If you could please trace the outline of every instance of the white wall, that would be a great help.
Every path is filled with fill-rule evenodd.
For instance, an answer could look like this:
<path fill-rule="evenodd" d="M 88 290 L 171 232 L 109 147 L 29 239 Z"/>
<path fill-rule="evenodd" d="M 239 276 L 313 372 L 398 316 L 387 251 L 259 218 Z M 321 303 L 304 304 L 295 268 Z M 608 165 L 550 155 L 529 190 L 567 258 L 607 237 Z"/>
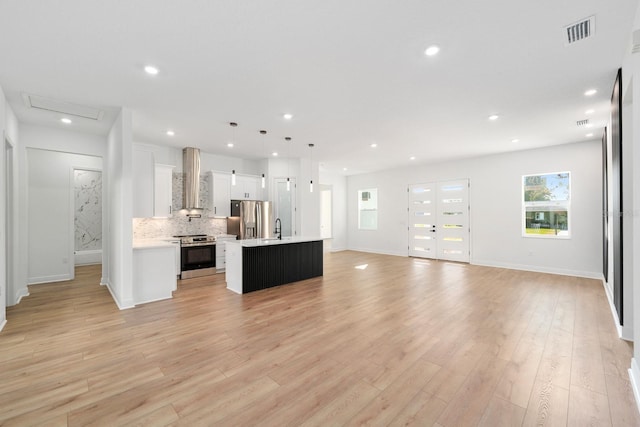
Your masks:
<path fill-rule="evenodd" d="M 7 281 L 5 276 L 7 255 L 5 230 L 7 219 L 5 214 L 6 204 L 5 179 L 5 143 L 3 137 L 1 141 L 2 145 L 0 156 L 0 331 L 6 325 L 6 320 Z M 5 96 L 1 86 L 0 89 L 0 135 L 4 135 L 6 131 L 6 125 L 5 110 L 7 106 Z"/>
<path fill-rule="evenodd" d="M 133 307 L 132 260 L 133 256 L 132 241 L 132 217 L 133 213 L 132 170 L 133 145 L 132 140 L 132 114 L 130 110 L 123 108 L 115 122 L 108 136 L 108 149 L 106 170 L 108 176 L 107 181 L 107 197 L 104 199 L 110 201 L 106 216 L 109 227 L 106 231 L 103 224 L 103 235 L 109 235 L 109 242 L 103 245 L 103 254 L 108 254 L 105 267 L 103 257 L 103 277 L 102 282 L 107 285 L 117 305 L 121 308 Z"/>
<path fill-rule="evenodd" d="M 599 140 L 540 149 L 516 152 L 439 164 L 430 164 L 348 177 L 348 243 L 350 249 L 406 256 L 408 240 L 407 231 L 407 185 L 439 180 L 470 178 L 471 232 L 471 262 L 477 264 L 597 278 L 601 278 L 601 163 Z M 523 238 L 521 230 L 522 175 L 570 170 L 572 188 L 571 239 Z M 357 230 L 357 190 L 377 187 L 379 196 L 378 231 Z"/>
<path fill-rule="evenodd" d="M 347 249 L 347 184 L 347 177 L 343 175 L 328 172 L 324 171 L 320 171 L 319 178 L 320 184 L 332 186 L 332 232 L 331 251 L 339 251 Z"/>
<path fill-rule="evenodd" d="M 633 197 L 633 206 L 622 206 L 627 214 L 624 218 L 624 224 L 632 223 L 633 235 L 625 231 L 623 238 L 632 245 L 633 254 L 640 254 L 640 54 L 632 54 L 629 47 L 623 63 L 622 71 L 623 83 L 623 94 L 631 90 L 630 99 L 623 105 L 623 109 L 630 109 L 631 129 L 623 123 L 623 144 L 631 143 L 632 149 L 630 154 L 632 166 L 631 175 L 626 174 L 622 187 L 631 190 Z M 631 283 L 623 283 L 627 287 L 632 289 L 633 336 L 635 344 L 640 343 L 640 275 L 636 271 Z M 629 372 L 636 401 L 640 410 L 640 345 L 634 345 L 634 353 Z M 633 31 L 640 31 L 640 7 L 636 13 L 634 21 Z M 624 269 L 633 268 L 638 262 L 624 265 Z M 628 117 L 626 112 L 624 117 Z"/>
<path fill-rule="evenodd" d="M 8 217 L 1 221 L 3 230 L 5 221 L 9 221 L 8 226 L 10 231 L 6 237 L 9 250 L 2 258 L 7 261 L 6 267 L 10 276 L 6 288 L 2 292 L 3 297 L 0 298 L 6 301 L 7 305 L 15 305 L 23 296 L 28 295 L 26 283 L 26 272 L 20 270 L 19 265 L 25 261 L 20 257 L 18 244 L 21 240 L 17 220 L 19 214 L 18 207 L 19 194 L 18 179 L 19 128 L 17 118 L 10 106 L 5 104 L 4 119 L 5 138 L 11 143 L 10 159 L 5 158 L 6 153 L 3 140 L 2 144 L 3 155 L 2 166 L 2 180 L 5 179 L 4 168 L 7 162 L 11 163 L 12 170 L 9 185 L 11 194 L 1 195 L 2 203 L 6 204 L 6 212 L 4 207 L 0 208 L 3 215 L 8 213 Z M 5 185 L 2 185 L 2 191 L 5 191 Z M 3 251 L 6 244 L 1 244 Z M 4 102 L 0 98 L 0 103 Z M 7 199 L 12 196 L 12 200 Z"/>

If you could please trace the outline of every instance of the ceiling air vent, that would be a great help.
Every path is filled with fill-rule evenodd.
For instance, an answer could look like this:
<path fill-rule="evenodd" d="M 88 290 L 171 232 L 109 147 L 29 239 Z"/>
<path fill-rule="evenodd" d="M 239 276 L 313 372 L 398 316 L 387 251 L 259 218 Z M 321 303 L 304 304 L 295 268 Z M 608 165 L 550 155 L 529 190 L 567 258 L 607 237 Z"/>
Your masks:
<path fill-rule="evenodd" d="M 576 123 L 578 127 L 585 126 L 589 124 L 589 119 L 583 119 L 585 120 L 580 120 L 576 122 Z"/>
<path fill-rule="evenodd" d="M 590 37 L 595 34 L 595 16 L 591 16 L 580 21 L 565 27 L 565 46 L 567 46 Z"/>
<path fill-rule="evenodd" d="M 98 121 L 102 119 L 104 111 L 96 108 L 78 104 L 71 103 L 54 99 L 44 97 L 36 95 L 23 93 L 22 95 L 24 102 L 27 107 L 59 113 L 66 115 L 75 116 Z"/>

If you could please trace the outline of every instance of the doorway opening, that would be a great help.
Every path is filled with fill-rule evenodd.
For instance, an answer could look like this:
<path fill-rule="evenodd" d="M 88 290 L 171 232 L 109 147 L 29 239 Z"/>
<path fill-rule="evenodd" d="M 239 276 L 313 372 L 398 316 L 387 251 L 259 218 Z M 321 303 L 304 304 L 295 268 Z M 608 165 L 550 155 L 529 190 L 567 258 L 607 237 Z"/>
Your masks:
<path fill-rule="evenodd" d="M 296 228 L 296 182 L 295 178 L 275 178 L 275 216 L 281 220 L 281 237 L 289 237 L 297 235 Z M 289 187 L 287 190 L 287 180 L 289 180 Z"/>
<path fill-rule="evenodd" d="M 333 223 L 332 219 L 333 213 L 332 198 L 333 198 L 331 185 L 319 185 L 320 195 L 320 236 L 324 241 L 324 247 L 325 251 L 331 251 L 331 242 L 333 231 L 332 232 Z"/>
<path fill-rule="evenodd" d="M 74 266 L 102 264 L 102 173 L 99 169 L 73 168 L 73 189 L 74 255 Z"/>

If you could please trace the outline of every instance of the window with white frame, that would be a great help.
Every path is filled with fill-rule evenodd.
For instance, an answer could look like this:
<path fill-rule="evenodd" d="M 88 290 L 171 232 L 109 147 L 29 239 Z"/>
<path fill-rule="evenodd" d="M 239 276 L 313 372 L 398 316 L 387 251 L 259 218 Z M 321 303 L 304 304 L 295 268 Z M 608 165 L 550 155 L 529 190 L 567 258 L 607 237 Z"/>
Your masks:
<path fill-rule="evenodd" d="M 531 175 L 524 175 L 522 179 L 522 188 L 523 236 L 528 237 L 561 238 L 567 238 L 571 237 L 570 218 L 570 204 L 571 200 L 570 193 L 570 172 L 559 172 Z"/>

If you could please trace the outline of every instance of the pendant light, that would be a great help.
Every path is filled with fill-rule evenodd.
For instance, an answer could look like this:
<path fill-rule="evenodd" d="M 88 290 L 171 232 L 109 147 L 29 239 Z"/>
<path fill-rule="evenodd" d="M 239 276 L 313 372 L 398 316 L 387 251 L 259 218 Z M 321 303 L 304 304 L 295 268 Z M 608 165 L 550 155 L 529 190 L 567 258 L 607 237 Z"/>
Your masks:
<path fill-rule="evenodd" d="M 310 144 L 312 143 L 308 144 L 311 153 L 310 158 L 310 183 L 309 190 L 310 188 L 310 193 L 313 193 L 313 168 L 313 150 L 314 144 Z"/>
<path fill-rule="evenodd" d="M 236 175 L 235 170 L 232 170 L 231 181 L 231 185 L 234 186 L 236 185 Z M 235 128 L 236 128 L 238 124 L 235 122 L 230 122 L 229 124 L 234 130 L 233 129 L 234 142 L 235 144 Z"/>
<path fill-rule="evenodd" d="M 288 146 L 287 149 L 287 155 L 288 153 L 287 160 L 287 176 L 286 187 L 287 191 L 290 191 L 290 180 L 289 175 L 290 169 L 289 171 L 290 161 L 289 157 L 290 155 L 290 150 Z M 285 137 L 285 141 L 289 142 L 291 141 L 291 137 Z"/>
<path fill-rule="evenodd" d="M 266 174 L 262 173 L 261 178 L 261 188 L 264 189 L 265 187 L 265 175 Z M 262 150 L 264 155 L 265 153 L 265 159 L 267 158 L 265 148 L 265 141 L 263 137 L 262 142 Z M 266 135 L 267 133 L 267 131 L 265 130 L 261 130 L 259 131 L 261 135 Z"/>

